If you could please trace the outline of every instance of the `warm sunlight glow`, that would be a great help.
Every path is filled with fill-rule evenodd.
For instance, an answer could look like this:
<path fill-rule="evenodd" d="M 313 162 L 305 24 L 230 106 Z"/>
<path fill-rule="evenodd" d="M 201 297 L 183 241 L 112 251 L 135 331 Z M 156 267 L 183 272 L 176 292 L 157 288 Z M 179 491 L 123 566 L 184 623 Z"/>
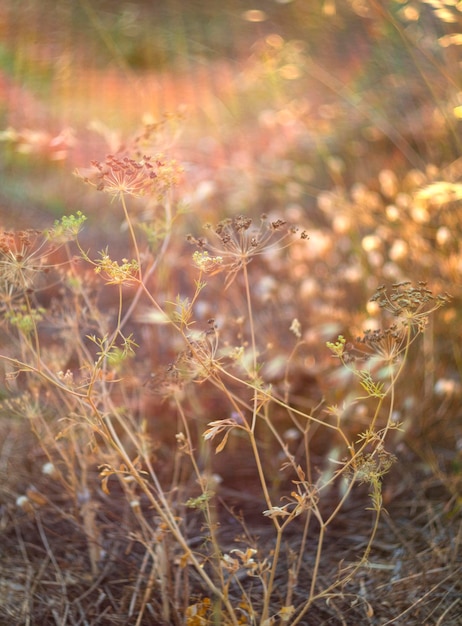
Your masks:
<path fill-rule="evenodd" d="M 267 15 L 264 11 L 260 10 L 252 9 L 254 10 L 249 10 L 245 11 L 242 15 L 243 19 L 250 22 L 263 22 L 267 19 Z"/>
<path fill-rule="evenodd" d="M 449 625 L 460 623 L 462 540 L 462 348 L 462 95 L 461 86 L 462 0 L 0 0 L 0 623 L 13 626 L 100 625 L 174 626 Z"/>

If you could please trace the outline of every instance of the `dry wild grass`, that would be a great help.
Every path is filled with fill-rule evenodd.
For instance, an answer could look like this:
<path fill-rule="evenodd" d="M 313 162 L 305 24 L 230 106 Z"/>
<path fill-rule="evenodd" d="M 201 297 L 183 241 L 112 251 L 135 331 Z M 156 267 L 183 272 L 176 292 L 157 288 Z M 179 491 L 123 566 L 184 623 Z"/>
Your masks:
<path fill-rule="evenodd" d="M 131 142 L 103 130 L 111 141 L 107 156 L 76 172 L 90 212 L 108 222 L 118 241 L 95 250 L 86 214 L 75 212 L 43 228 L 0 233 L 0 533 L 0 615 L 3 623 L 40 625 L 183 624 L 191 625 L 453 625 L 461 623 L 461 460 L 460 379 L 461 163 L 444 152 L 453 135 L 434 105 L 421 111 L 439 165 L 427 164 L 411 150 L 406 130 L 398 125 L 388 138 L 415 166 L 383 166 L 376 177 L 366 154 L 359 158 L 367 173 L 353 184 L 350 164 L 333 152 L 320 158 L 333 184 L 324 191 L 317 188 L 315 173 L 303 165 L 303 147 L 315 132 L 332 132 L 326 108 L 318 120 L 295 86 L 290 103 L 260 114 L 254 140 L 209 152 L 185 174 L 180 163 L 156 151 L 177 118 L 150 124 Z M 339 85 L 320 73 L 300 45 L 272 36 L 261 41 L 239 79 L 249 108 L 262 104 L 255 77 L 280 78 L 288 62 L 302 74 L 306 68 L 335 92 Z M 73 145 L 73 137 L 10 131 L 1 136 L 19 150 L 61 159 Z M 436 18 L 458 26 L 457 6 L 427 1 Z M 417 22 L 411 3 L 403 7 L 401 19 Z M 317 200 L 311 211 L 304 210 L 306 188 Z M 242 213 L 241 207 L 264 206 L 266 214 Z M 457 101 L 440 92 L 448 113 Z M 280 79 L 275 99 L 279 104 L 286 84 Z M 384 133 L 371 119 L 370 136 Z M 337 107 L 339 125 L 350 110 Z M 442 48 L 455 42 L 441 38 Z"/>
<path fill-rule="evenodd" d="M 2 405 L 2 616 L 13 624 L 372 624 L 456 624 L 460 614 L 460 470 L 452 447 L 459 423 L 446 433 L 447 415 L 456 415 L 460 389 L 450 368 L 461 365 L 457 346 L 448 344 L 440 326 L 455 323 L 460 313 L 448 295 L 461 257 L 452 202 L 459 185 L 442 171 L 410 172 L 402 182 L 388 170 L 380 173 L 381 194 L 363 187 L 337 189 L 318 198 L 325 227 L 299 229 L 275 215 L 236 215 L 187 234 L 193 223 L 181 203 L 181 166 L 163 155 L 147 154 L 152 127 L 125 149 L 77 174 L 92 192 L 112 196 L 111 212 L 127 236 L 124 256 L 108 247 L 97 253 L 80 243 L 86 219 L 80 212 L 58 220 L 46 231 L 5 232 L 1 235 L 3 400 Z M 438 292 L 406 280 L 423 266 Z M 370 288 L 372 296 L 362 317 L 351 302 Z M 336 265 L 338 271 L 326 282 L 326 268 Z"/>

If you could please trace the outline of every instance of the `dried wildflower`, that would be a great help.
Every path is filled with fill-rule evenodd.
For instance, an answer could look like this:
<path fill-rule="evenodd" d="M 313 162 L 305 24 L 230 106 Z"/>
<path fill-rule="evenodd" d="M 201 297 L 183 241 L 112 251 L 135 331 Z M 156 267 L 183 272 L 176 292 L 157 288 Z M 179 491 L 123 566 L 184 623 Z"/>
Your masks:
<path fill-rule="evenodd" d="M 281 517 L 287 517 L 291 515 L 291 513 L 289 509 L 288 511 L 289 504 L 281 506 L 273 506 L 269 509 L 263 511 L 263 515 L 271 519 L 275 519 Z"/>
<path fill-rule="evenodd" d="M 103 191 L 115 197 L 119 198 L 124 195 L 129 195 L 134 197 L 155 196 L 162 195 L 169 188 L 178 183 L 181 171 L 181 167 L 174 161 L 170 161 L 145 155 L 139 159 L 135 159 L 125 156 L 108 155 L 104 162 L 92 161 L 92 169 L 87 171 L 76 171 L 76 175 L 93 186 L 99 191 Z"/>
<path fill-rule="evenodd" d="M 42 249 L 46 243 L 41 231 L 29 229 L 15 232 L 4 232 L 0 233 L 0 277 L 7 285 L 11 285 L 14 289 L 26 290 L 32 287 L 39 272 L 43 271 L 46 257 L 49 252 Z"/>
<path fill-rule="evenodd" d="M 257 554 L 257 550 L 253 548 L 247 548 L 245 552 L 239 549 L 232 549 L 230 552 L 238 557 L 244 567 L 253 569 L 255 564 L 255 560 L 253 557 Z"/>
<path fill-rule="evenodd" d="M 290 502 L 282 506 L 274 506 L 267 510 L 263 511 L 263 515 L 272 519 L 280 517 L 289 517 L 293 518 L 298 516 L 302 513 L 316 506 L 319 499 L 319 493 L 316 487 L 315 487 L 304 480 L 293 481 L 297 491 L 290 492 L 290 497 L 285 497 Z"/>
<path fill-rule="evenodd" d="M 233 429 L 238 428 L 246 430 L 244 423 L 242 418 L 236 414 L 233 414 L 232 417 L 214 421 L 208 423 L 209 428 L 203 433 L 204 440 L 212 440 L 219 435 L 223 435 L 223 438 L 214 451 L 217 453 L 221 452 L 226 446 L 230 433 Z"/>
<path fill-rule="evenodd" d="M 101 259 L 96 263 L 95 272 L 104 276 L 108 284 L 126 284 L 137 279 L 139 271 L 139 267 L 136 260 L 129 261 L 126 259 L 122 259 L 122 264 L 120 264 L 116 261 L 112 260 L 106 252 L 101 252 Z"/>
<path fill-rule="evenodd" d="M 206 380 L 214 370 L 217 364 L 218 337 L 215 326 L 211 324 L 210 329 L 207 331 L 189 339 L 187 349 L 181 352 L 178 356 L 173 367 L 183 380 L 192 380 L 199 382 Z"/>
<path fill-rule="evenodd" d="M 214 226 L 208 224 L 204 227 L 213 234 L 216 243 L 211 243 L 203 238 L 195 238 L 189 234 L 187 239 L 205 253 L 207 249 L 218 256 L 210 257 L 197 257 L 201 259 L 221 259 L 219 263 L 215 262 L 216 267 L 213 273 L 224 270 L 229 272 L 225 284 L 226 288 L 232 283 L 238 272 L 248 264 L 255 257 L 276 249 L 281 249 L 290 244 L 290 240 L 285 243 L 296 231 L 296 229 L 288 227 L 285 221 L 280 219 L 270 221 L 266 215 L 261 216 L 260 226 L 256 227 L 251 217 L 239 215 L 232 218 L 225 219 Z M 306 240 L 307 236 L 303 231 L 301 238 Z"/>
<path fill-rule="evenodd" d="M 174 362 L 170 363 L 165 370 L 157 374 L 151 374 L 151 378 L 146 384 L 150 390 L 165 397 L 181 397 L 186 384 L 192 382 L 201 383 L 208 379 L 219 364 L 217 356 L 218 344 L 218 335 L 212 319 L 209 323 L 210 327 L 207 331 L 189 336 L 187 348 L 178 354 Z"/>
<path fill-rule="evenodd" d="M 400 331 L 395 326 L 384 331 L 380 330 L 373 331 L 367 330 L 362 337 L 358 337 L 356 341 L 359 346 L 345 340 L 344 336 L 339 336 L 337 343 L 327 342 L 327 346 L 336 357 L 358 378 L 361 385 L 370 397 L 383 398 L 386 394 L 383 383 L 375 381 L 370 372 L 371 367 L 385 364 L 386 368 L 380 373 L 389 375 L 392 370 L 388 369 L 397 361 L 400 354 L 405 350 L 408 343 L 408 337 L 403 327 Z M 368 369 L 356 368 L 354 364 L 359 361 L 371 361 Z M 337 411 L 331 408 L 330 412 L 335 415 L 339 415 Z"/>
<path fill-rule="evenodd" d="M 81 211 L 77 211 L 75 215 L 64 216 L 60 219 L 55 221 L 52 228 L 45 233 L 47 238 L 52 241 L 63 243 L 75 238 L 79 233 L 83 224 L 87 219 L 85 215 L 83 215 Z"/>
<path fill-rule="evenodd" d="M 120 158 L 109 154 L 104 162 L 92 161 L 93 171 L 88 173 L 88 175 L 81 175 L 84 181 L 94 185 L 98 191 L 104 191 L 112 196 L 119 197 L 125 194 L 137 197 L 141 197 L 149 193 L 153 188 L 153 184 L 156 177 L 156 173 L 149 157 L 136 161 L 127 157 Z"/>
<path fill-rule="evenodd" d="M 338 335 L 338 339 L 335 343 L 333 342 L 326 342 L 326 346 L 332 351 L 334 356 L 338 358 L 342 358 L 345 352 L 346 340 L 342 335 Z"/>
<path fill-rule="evenodd" d="M 4 305 L 19 294 L 24 294 L 36 286 L 37 278 L 57 267 L 57 265 L 48 263 L 49 257 L 65 242 L 76 237 L 86 217 L 79 210 L 76 215 L 65 216 L 55 221 L 52 228 L 44 231 L 32 229 L 26 229 L 15 231 L 0 231 L 0 289 Z"/>
<path fill-rule="evenodd" d="M 371 300 L 379 305 L 379 307 L 390 312 L 399 319 L 404 326 L 417 328 L 419 332 L 423 330 L 428 320 L 430 313 L 448 303 L 451 298 L 448 294 L 434 296 L 431 290 L 428 289 L 426 282 L 419 282 L 417 287 L 413 287 L 410 281 L 403 282 L 394 284 L 389 291 L 385 286 L 379 287 Z"/>
<path fill-rule="evenodd" d="M 387 363 L 394 363 L 405 348 L 406 342 L 406 332 L 395 324 L 384 330 L 380 329 L 372 330 L 366 330 L 362 337 L 357 337 L 357 342 L 368 348 L 367 352 L 362 353 L 363 357 L 367 358 L 374 356 Z"/>
<path fill-rule="evenodd" d="M 211 257 L 206 250 L 202 251 L 196 250 L 193 255 L 193 262 L 196 267 L 202 272 L 207 273 L 211 273 L 216 271 L 223 262 L 223 257 L 219 256 Z"/>
<path fill-rule="evenodd" d="M 378 445 L 377 449 L 373 452 L 369 453 L 360 453 L 356 455 L 352 463 L 352 472 L 349 477 L 353 477 L 361 483 L 373 483 L 382 479 L 385 474 L 389 471 L 396 459 L 395 455 L 388 452 L 382 445 Z M 367 437 L 367 432 L 364 436 Z"/>

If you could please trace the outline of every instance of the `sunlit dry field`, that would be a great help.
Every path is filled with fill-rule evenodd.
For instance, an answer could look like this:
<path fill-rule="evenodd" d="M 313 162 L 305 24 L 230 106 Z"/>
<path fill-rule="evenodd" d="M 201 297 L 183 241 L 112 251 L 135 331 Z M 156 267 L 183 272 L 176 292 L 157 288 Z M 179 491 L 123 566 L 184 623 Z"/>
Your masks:
<path fill-rule="evenodd" d="M 462 9 L 456 1 L 292 0 L 254 3 L 190 1 L 95 3 L 3 0 L 0 10 L 0 623 L 16 625 L 294 625 L 317 626 L 456 625 L 462 623 L 461 578 L 461 275 L 462 165 L 460 150 Z"/>

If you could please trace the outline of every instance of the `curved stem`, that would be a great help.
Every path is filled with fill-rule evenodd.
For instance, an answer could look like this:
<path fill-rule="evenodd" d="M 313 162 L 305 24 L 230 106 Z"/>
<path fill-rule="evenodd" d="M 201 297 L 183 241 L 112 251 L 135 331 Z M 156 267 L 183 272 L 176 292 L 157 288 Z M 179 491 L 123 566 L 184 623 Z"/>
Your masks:
<path fill-rule="evenodd" d="M 163 258 L 170 242 L 171 236 L 172 215 L 171 198 L 167 198 L 165 204 L 165 214 L 166 234 L 164 238 L 158 254 L 150 266 L 143 275 L 142 271 L 140 255 L 134 231 L 131 220 L 129 216 L 123 195 L 122 195 L 122 203 L 126 220 L 130 231 L 131 238 L 134 243 L 139 269 L 139 277 L 140 283 L 134 295 L 128 308 L 120 322 L 120 329 L 122 329 L 131 317 L 136 307 L 143 292 L 147 291 L 146 285 L 149 279 L 158 267 L 160 262 Z"/>

